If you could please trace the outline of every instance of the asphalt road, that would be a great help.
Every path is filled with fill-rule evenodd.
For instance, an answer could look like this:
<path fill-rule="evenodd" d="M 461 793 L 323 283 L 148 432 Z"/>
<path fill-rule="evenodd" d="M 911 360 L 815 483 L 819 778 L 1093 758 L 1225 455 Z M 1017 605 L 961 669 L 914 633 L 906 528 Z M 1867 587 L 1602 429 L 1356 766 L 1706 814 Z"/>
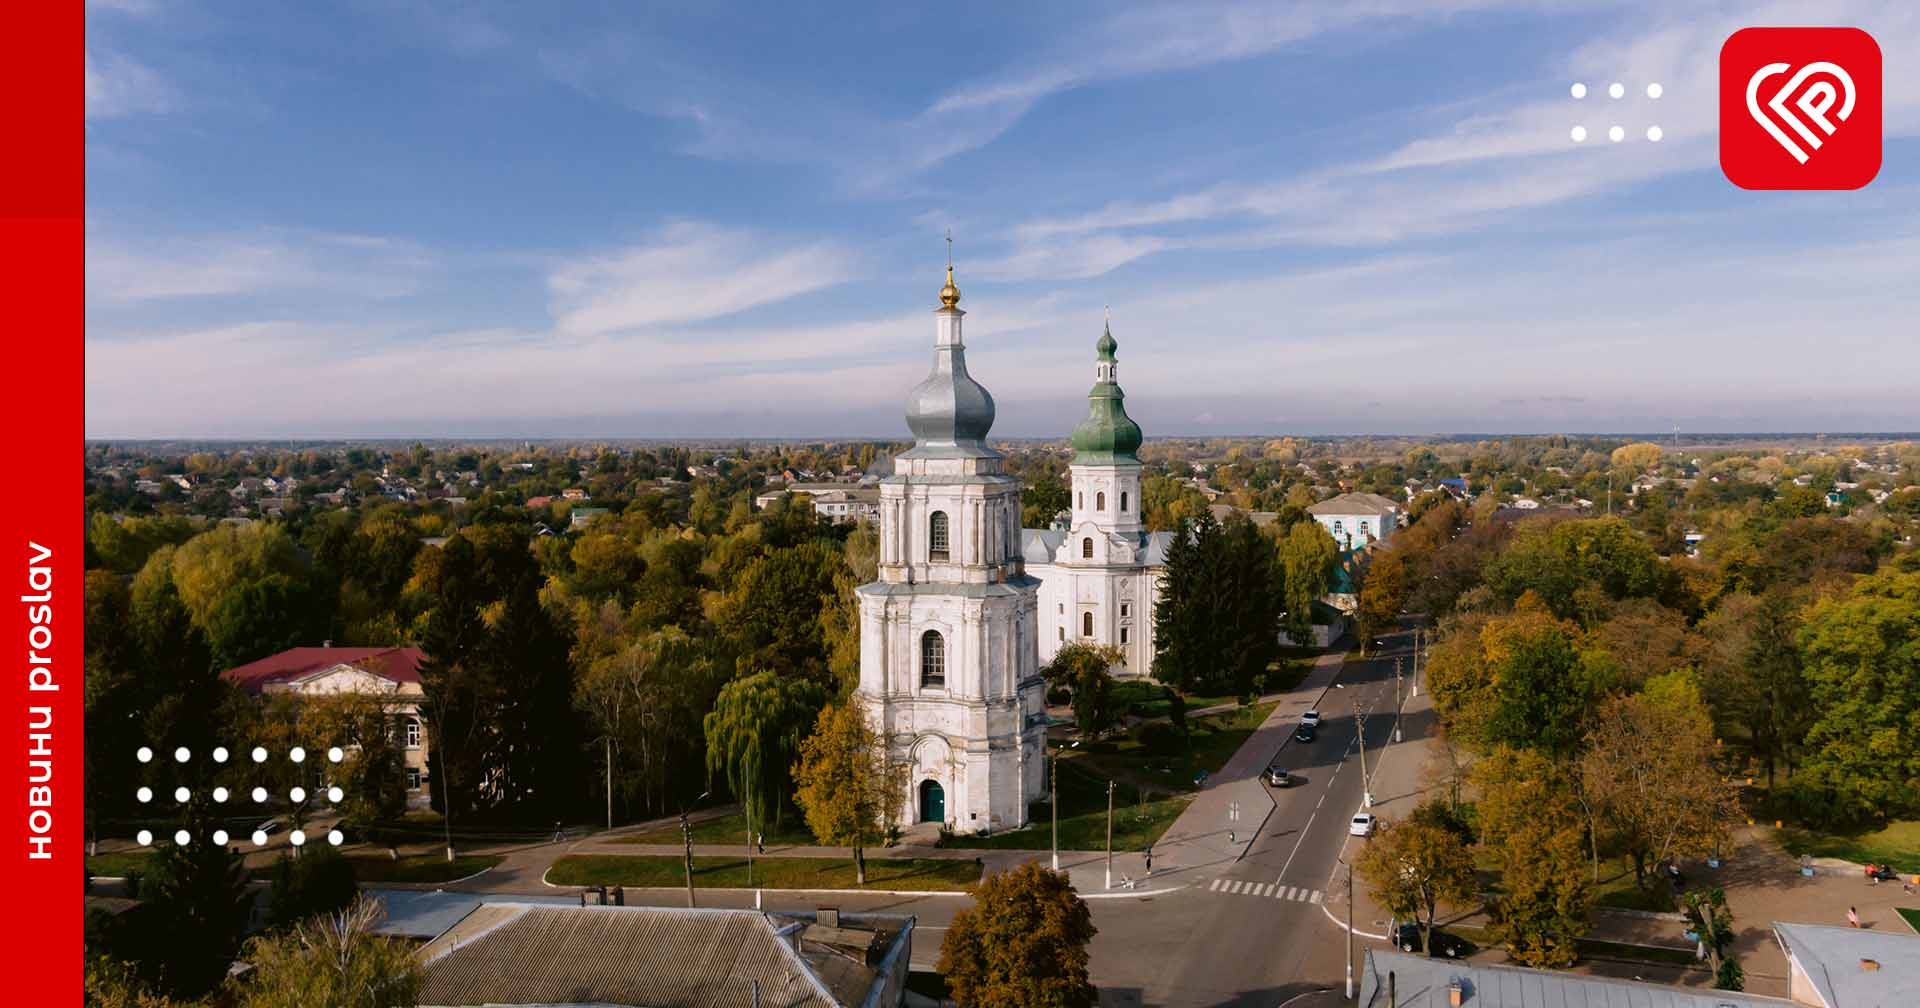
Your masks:
<path fill-rule="evenodd" d="M 1320 703 L 1321 729 L 1314 743 L 1285 742 L 1274 761 L 1301 777 L 1299 784 L 1270 792 L 1276 805 L 1242 860 L 1189 881 L 1184 889 L 1158 895 L 1090 899 L 1097 934 L 1091 949 L 1091 974 L 1105 1005 L 1274 1007 L 1309 992 L 1342 989 L 1346 936 L 1321 905 L 1343 890 L 1344 870 L 1336 872 L 1352 814 L 1361 807 L 1362 790 L 1354 710 L 1369 710 L 1365 726 L 1367 761 L 1371 768 L 1392 733 L 1394 691 L 1393 656 L 1410 657 L 1411 633 L 1389 634 L 1376 658 L 1346 663 Z M 771 910 L 812 910 L 820 907 L 913 914 L 917 920 L 912 962 L 916 969 L 933 969 L 948 923 L 970 900 L 962 894 L 904 896 L 769 890 L 758 893 L 759 907 Z M 699 906 L 755 907 L 756 893 L 736 890 L 700 890 Z M 628 890 L 630 903 L 681 906 L 686 899 L 680 890 Z M 461 889 L 511 889 L 484 876 Z M 1380 931 L 1377 922 L 1356 920 L 1358 931 Z M 1259 820 L 1255 809 L 1245 824 L 1251 829 Z"/>
<path fill-rule="evenodd" d="M 1244 858 L 1232 867 L 1179 893 L 1143 900 L 1096 904 L 1094 917 L 1101 930 L 1093 945 L 1092 972 L 1106 1004 L 1273 1007 L 1308 991 L 1344 986 L 1345 932 L 1329 919 L 1321 904 L 1345 884 L 1344 869 L 1335 875 L 1351 817 L 1363 800 L 1354 709 L 1370 711 L 1365 726 L 1369 767 L 1393 732 L 1393 655 L 1410 656 L 1411 634 L 1401 633 L 1382 638 L 1389 644 L 1377 658 L 1347 664 L 1321 702 L 1322 725 L 1316 742 L 1287 741 L 1275 761 L 1303 778 L 1295 787 L 1272 791 L 1276 806 Z M 1355 921 L 1360 932 L 1381 930 L 1370 921 Z"/>

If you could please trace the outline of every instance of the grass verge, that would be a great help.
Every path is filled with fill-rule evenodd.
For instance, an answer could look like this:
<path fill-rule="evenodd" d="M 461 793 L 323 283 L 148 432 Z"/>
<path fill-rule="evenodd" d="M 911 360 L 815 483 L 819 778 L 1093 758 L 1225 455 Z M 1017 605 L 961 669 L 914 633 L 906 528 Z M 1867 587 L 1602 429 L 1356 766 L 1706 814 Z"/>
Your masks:
<path fill-rule="evenodd" d="M 1902 874 L 1920 874 L 1920 820 L 1902 820 L 1889 823 L 1884 829 L 1852 834 L 1830 834 L 1796 826 L 1789 826 L 1777 831 L 1777 839 L 1790 854 L 1836 858 L 1862 864 L 1869 863 L 1889 864 Z"/>
<path fill-rule="evenodd" d="M 397 860 L 381 854 L 358 854 L 349 856 L 355 879 L 360 882 L 439 883 L 467 877 L 499 865 L 505 859 L 498 855 L 458 855 L 450 862 L 441 852 L 403 856 Z"/>
<path fill-rule="evenodd" d="M 146 874 L 149 852 L 144 850 L 135 850 L 100 854 L 86 858 L 86 866 L 89 873 L 97 877 L 126 877 L 131 873 Z"/>
<path fill-rule="evenodd" d="M 1058 773 L 1062 804 L 1059 823 L 1059 846 L 1065 850 L 1103 850 L 1106 843 L 1107 809 L 1106 781 L 1078 767 L 1079 759 L 1063 759 Z M 1156 842 L 1187 806 L 1187 797 L 1170 797 L 1142 802 L 1139 787 L 1129 783 L 1115 787 L 1113 847 L 1117 851 L 1139 851 Z M 939 844 L 942 848 L 1048 850 L 1052 841 L 1052 810 L 1039 802 L 1031 808 L 1028 826 L 987 836 L 961 835 L 943 837 Z"/>
<path fill-rule="evenodd" d="M 745 813 L 735 813 L 692 823 L 691 828 L 692 841 L 697 844 L 745 844 L 749 842 Z M 817 844 L 815 839 L 796 813 L 785 818 L 780 826 L 769 829 L 763 828 L 766 843 L 787 846 L 809 846 Z M 646 832 L 619 837 L 617 842 L 628 844 L 681 844 L 683 839 L 679 825 L 675 824 Z"/>
<path fill-rule="evenodd" d="M 1920 909 L 1904 908 L 1896 908 L 1896 911 L 1911 929 L 1920 935 Z"/>
<path fill-rule="evenodd" d="M 1622 959 L 1664 965 L 1693 967 L 1702 965 L 1692 950 L 1661 948 L 1581 938 L 1576 940 L 1576 946 L 1581 956 L 1614 959 Z"/>
<path fill-rule="evenodd" d="M 696 888 L 857 889 L 928 891 L 964 891 L 981 879 L 981 866 L 974 860 L 933 859 L 867 859 L 865 886 L 855 882 L 855 868 L 850 859 L 781 857 L 754 858 L 752 881 L 748 882 L 747 859 L 731 857 L 695 857 L 693 879 Z M 556 861 L 546 878 L 555 885 L 618 885 L 640 888 L 669 888 L 685 885 L 681 857 L 648 855 L 569 855 Z"/>

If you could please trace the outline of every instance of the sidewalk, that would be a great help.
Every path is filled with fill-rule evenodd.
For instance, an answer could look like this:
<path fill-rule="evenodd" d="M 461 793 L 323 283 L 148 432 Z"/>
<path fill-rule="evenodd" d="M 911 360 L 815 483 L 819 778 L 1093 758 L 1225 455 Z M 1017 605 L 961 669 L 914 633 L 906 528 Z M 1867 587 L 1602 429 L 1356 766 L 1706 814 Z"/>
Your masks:
<path fill-rule="evenodd" d="M 1186 885 L 1243 857 L 1276 805 L 1259 776 L 1288 741 L 1302 713 L 1316 707 L 1339 673 L 1345 658 L 1344 651 L 1319 655 L 1299 686 L 1274 698 L 1280 701 L 1266 720 L 1223 767 L 1207 783 L 1154 846 L 1155 861 L 1153 879 L 1156 887 L 1173 878 Z M 1131 858 L 1136 870 L 1140 867 L 1137 854 Z"/>

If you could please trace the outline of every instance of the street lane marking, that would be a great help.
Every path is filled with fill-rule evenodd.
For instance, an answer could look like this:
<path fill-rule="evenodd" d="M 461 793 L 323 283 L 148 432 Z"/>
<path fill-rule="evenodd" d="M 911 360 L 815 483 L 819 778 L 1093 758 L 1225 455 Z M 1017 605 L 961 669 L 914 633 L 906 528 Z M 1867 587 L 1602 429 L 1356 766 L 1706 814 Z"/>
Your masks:
<path fill-rule="evenodd" d="M 1270 891 L 1274 888 L 1272 884 L 1260 884 L 1257 889 L 1256 894 L 1263 897 L 1269 895 Z"/>
<path fill-rule="evenodd" d="M 1220 891 L 1225 880 L 1216 878 L 1210 887 L 1209 887 L 1211 891 Z"/>
<path fill-rule="evenodd" d="M 1311 893 L 1310 902 L 1317 904 L 1322 903 L 1323 893 L 1316 890 Z"/>

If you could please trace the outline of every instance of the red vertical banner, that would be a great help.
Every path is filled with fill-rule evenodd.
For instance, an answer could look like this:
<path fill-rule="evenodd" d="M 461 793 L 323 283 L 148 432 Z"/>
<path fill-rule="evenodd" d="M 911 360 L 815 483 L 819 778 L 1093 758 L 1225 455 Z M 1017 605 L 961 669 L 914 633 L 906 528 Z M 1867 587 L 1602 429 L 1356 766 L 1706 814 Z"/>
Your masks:
<path fill-rule="evenodd" d="M 42 3 L 11 6 L 1 71 L 8 155 L 0 159 L 0 305 L 5 305 L 4 363 L 0 363 L 0 404 L 15 492 L 0 495 L 0 603 L 9 664 L 4 722 L 12 737 L 4 747 L 6 822 L 0 842 L 20 924 L 10 930 L 5 1001 L 16 1004 L 75 1005 L 82 1002 L 82 952 L 83 778 L 83 507 L 79 463 L 84 437 L 84 190 L 85 92 L 82 74 L 84 57 L 84 4 Z"/>

